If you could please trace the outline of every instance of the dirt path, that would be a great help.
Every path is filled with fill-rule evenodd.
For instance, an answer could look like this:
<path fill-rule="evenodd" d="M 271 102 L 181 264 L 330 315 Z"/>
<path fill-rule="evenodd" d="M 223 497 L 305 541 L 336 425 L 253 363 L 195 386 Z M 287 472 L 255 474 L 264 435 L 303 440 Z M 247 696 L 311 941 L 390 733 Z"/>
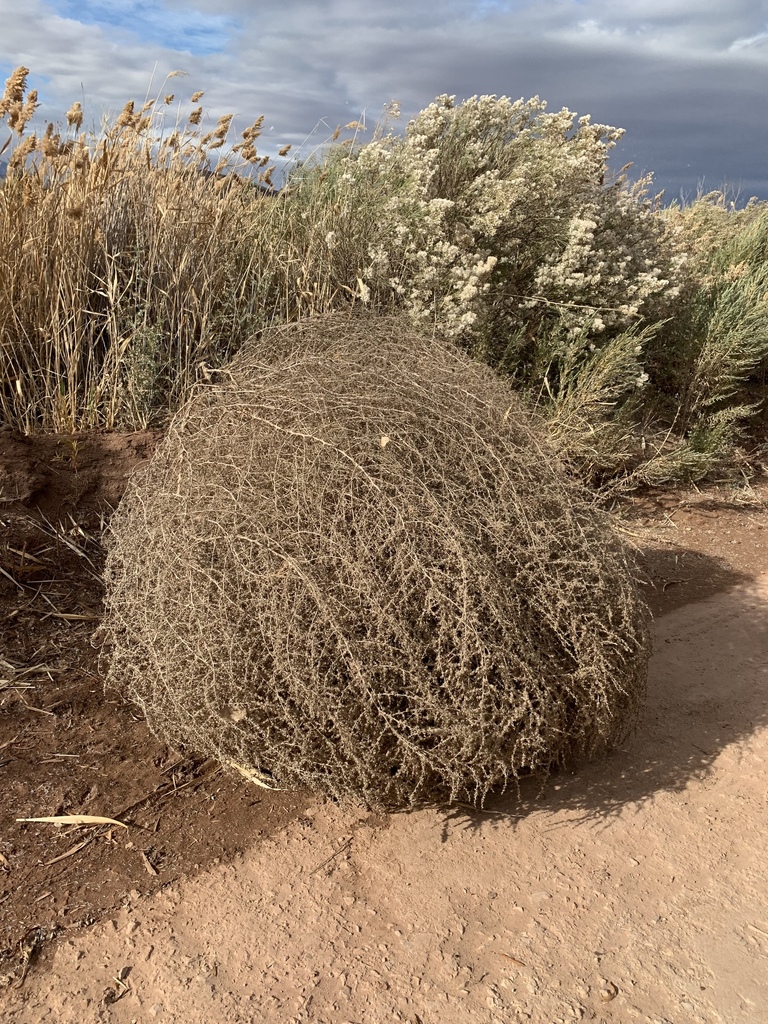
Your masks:
<path fill-rule="evenodd" d="M 36 963 L 21 987 L 14 981 L 0 1006 L 6 1024 L 162 1021 L 171 1024 L 258 1024 L 266 1022 L 457 1024 L 527 1021 L 544 1024 L 586 1019 L 611 1024 L 759 1024 L 768 1019 L 768 805 L 768 553 L 764 546 L 765 513 L 703 498 L 688 505 L 676 497 L 639 510 L 631 529 L 647 553 L 657 618 L 647 714 L 639 732 L 612 758 L 551 781 L 542 795 L 535 787 L 497 800 L 479 814 L 463 808 L 379 817 L 293 795 L 295 807 L 278 830 L 247 843 L 243 852 L 146 892 L 138 883 L 98 925 L 79 931 L 71 927 Z M 197 813 L 196 835 L 210 828 L 208 852 L 223 825 L 199 816 L 215 791 L 202 787 L 186 813 Z M 72 857 L 72 884 L 83 884 L 89 863 Z M 104 842 L 99 878 L 110 885 L 110 848 Z M 258 814 L 243 798 L 254 791 L 238 786 L 240 816 Z M 134 840 L 115 837 L 121 850 Z"/>
<path fill-rule="evenodd" d="M 656 624 L 648 714 L 640 734 L 612 759 L 555 782 L 544 799 L 500 800 L 484 814 L 423 812 L 393 817 L 384 829 L 356 812 L 313 803 L 286 829 L 232 862 L 129 906 L 96 929 L 60 946 L 48 975 L 34 975 L 6 1019 L 10 1022 L 166 1021 L 180 1024 L 279 1021 L 353 1022 L 400 1021 L 447 1024 L 528 1020 L 543 1024 L 574 1020 L 758 1024 L 768 1004 L 768 863 L 763 852 L 768 829 L 768 736 L 766 700 L 768 689 L 768 582 L 750 583 L 670 613 Z"/>

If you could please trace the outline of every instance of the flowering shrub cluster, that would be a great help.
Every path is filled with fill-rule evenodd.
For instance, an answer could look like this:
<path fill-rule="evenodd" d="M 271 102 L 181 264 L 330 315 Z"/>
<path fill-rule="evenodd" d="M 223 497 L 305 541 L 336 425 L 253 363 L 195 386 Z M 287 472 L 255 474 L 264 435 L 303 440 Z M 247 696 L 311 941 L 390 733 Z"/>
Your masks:
<path fill-rule="evenodd" d="M 622 131 L 577 117 L 567 109 L 551 114 L 538 98 L 527 101 L 481 95 L 457 105 L 453 97 L 441 96 L 411 121 L 403 137 L 386 134 L 345 158 L 345 176 L 351 193 L 368 192 L 373 178 L 383 196 L 362 277 L 368 287 L 383 295 L 389 288 L 415 317 L 435 325 L 442 333 L 499 358 L 504 339 L 543 321 L 565 323 L 571 337 L 584 331 L 599 340 L 605 332 L 624 330 L 675 295 L 676 262 L 663 240 L 663 227 L 640 187 L 630 188 L 621 181 L 605 185 L 607 155 Z"/>
<path fill-rule="evenodd" d="M 548 114 L 544 102 L 480 96 L 457 105 L 453 97 L 441 96 L 411 121 L 403 136 L 382 132 L 369 144 L 326 157 L 319 175 L 334 178 L 339 195 L 345 196 L 338 234 L 355 224 L 356 296 L 364 301 L 403 305 L 414 319 L 455 340 L 514 379 L 543 406 L 564 458 L 592 481 L 621 478 L 624 485 L 701 477 L 733 457 L 743 421 L 759 409 L 742 392 L 768 358 L 768 279 L 765 260 L 768 216 L 760 203 L 742 211 L 727 209 L 722 196 L 703 197 L 683 210 L 666 210 L 650 194 L 651 176 L 630 185 L 623 176 L 607 182 L 607 157 L 623 132 L 564 110 Z M 365 229 L 360 231 L 360 211 L 365 210 Z"/>
<path fill-rule="evenodd" d="M 652 326 L 668 317 L 687 274 L 688 255 L 648 194 L 649 178 L 631 186 L 622 178 L 606 183 L 608 154 L 623 132 L 564 110 L 549 114 L 543 101 L 480 96 L 457 105 L 453 97 L 441 96 L 414 118 L 402 136 L 382 129 L 369 144 L 330 149 L 317 166 L 301 169 L 290 182 L 287 200 L 295 212 L 287 220 L 305 224 L 305 251 L 321 233 L 332 254 L 327 271 L 337 282 L 335 289 L 365 302 L 404 307 L 415 321 L 456 341 L 506 374 L 510 374 L 544 406 L 565 457 L 591 477 L 625 471 L 643 447 L 639 431 L 627 428 L 638 405 L 637 394 L 650 380 L 644 365 L 644 346 L 655 336 Z"/>

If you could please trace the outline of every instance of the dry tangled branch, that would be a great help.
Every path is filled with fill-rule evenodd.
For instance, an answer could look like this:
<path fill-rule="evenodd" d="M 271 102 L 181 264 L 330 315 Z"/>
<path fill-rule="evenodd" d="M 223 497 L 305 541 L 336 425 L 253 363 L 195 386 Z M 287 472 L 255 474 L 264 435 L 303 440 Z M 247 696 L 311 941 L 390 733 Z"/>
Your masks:
<path fill-rule="evenodd" d="M 482 801 L 488 790 L 529 772 L 545 771 L 601 751 L 627 734 L 643 696 L 648 646 L 646 612 L 638 598 L 627 554 L 589 498 L 557 469 L 539 423 L 504 382 L 451 346 L 423 336 L 399 318 L 370 315 L 327 316 L 268 331 L 245 348 L 218 381 L 198 389 L 179 413 L 149 468 L 134 480 L 112 523 L 107 570 L 108 683 L 140 703 L 157 733 L 253 771 L 272 786 L 306 785 L 339 798 L 350 795 L 389 808 L 437 799 Z"/>

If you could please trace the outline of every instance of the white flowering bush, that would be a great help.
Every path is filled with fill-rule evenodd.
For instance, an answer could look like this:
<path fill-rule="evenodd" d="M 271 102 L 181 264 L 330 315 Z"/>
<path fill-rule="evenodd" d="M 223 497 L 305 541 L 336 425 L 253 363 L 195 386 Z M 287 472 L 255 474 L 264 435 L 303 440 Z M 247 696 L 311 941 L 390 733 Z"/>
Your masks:
<path fill-rule="evenodd" d="M 664 210 L 652 196 L 650 176 L 631 186 L 624 177 L 609 179 L 606 159 L 623 132 L 564 110 L 549 114 L 543 101 L 480 96 L 459 104 L 443 95 L 414 118 L 401 136 L 385 126 L 365 145 L 355 140 L 330 147 L 317 164 L 297 170 L 277 208 L 283 240 L 270 251 L 279 253 L 275 309 L 287 295 L 295 305 L 281 310 L 281 317 L 312 314 L 346 301 L 406 309 L 414 321 L 453 339 L 518 383 L 545 412 L 565 462 L 594 483 L 621 479 L 624 485 L 702 476 L 731 455 L 742 418 L 755 410 L 740 397 L 741 386 L 764 357 L 761 261 L 746 273 L 728 246 L 738 245 L 755 214 L 735 214 L 706 199 L 683 210 Z"/>
<path fill-rule="evenodd" d="M 366 146 L 331 149 L 318 166 L 302 170 L 288 183 L 295 210 L 309 222 L 317 240 L 332 234 L 335 260 L 345 257 L 348 288 L 364 297 L 404 306 L 417 321 L 425 321 L 495 362 L 502 361 L 509 338 L 544 321 L 566 323 L 573 334 L 586 330 L 595 337 L 628 329 L 656 303 L 674 298 L 673 264 L 663 242 L 663 228 L 641 188 L 629 188 L 622 180 L 605 186 L 607 154 L 623 133 L 618 129 L 596 124 L 565 109 L 551 114 L 537 97 L 527 101 L 480 95 L 457 105 L 453 97 L 441 96 L 413 119 L 402 136 L 382 131 Z"/>
<path fill-rule="evenodd" d="M 402 137 L 383 130 L 368 144 L 329 151 L 321 165 L 304 171 L 293 180 L 291 196 L 316 239 L 332 234 L 338 293 L 351 294 L 364 302 L 405 307 L 413 319 L 453 339 L 518 381 L 546 405 L 563 452 L 593 473 L 610 472 L 627 457 L 625 423 L 618 432 L 608 421 L 623 421 L 648 379 L 642 364 L 642 346 L 650 335 L 643 328 L 663 316 L 677 295 L 676 278 L 686 259 L 679 246 L 671 245 L 654 203 L 647 198 L 648 179 L 631 188 L 621 179 L 606 185 L 606 157 L 623 132 L 564 110 L 552 114 L 538 97 L 527 101 L 481 95 L 457 105 L 453 97 L 441 96 L 411 121 Z M 597 431 L 604 442 L 596 456 L 581 443 L 584 431 Z M 317 203 L 318 190 L 330 201 Z"/>
<path fill-rule="evenodd" d="M 745 422 L 760 409 L 759 379 L 768 365 L 768 215 L 765 204 L 750 204 L 741 212 L 719 195 L 707 196 L 680 211 L 665 210 L 653 195 L 650 175 L 631 185 L 623 176 L 606 184 L 608 154 L 623 133 L 565 109 L 551 115 L 538 97 L 526 102 L 484 95 L 458 104 L 443 95 L 409 123 L 404 138 L 384 134 L 347 159 L 349 183 L 374 182 L 383 197 L 360 280 L 381 303 L 396 297 L 414 317 L 456 340 L 519 382 L 544 408 L 564 460 L 593 482 L 620 481 L 622 486 L 700 478 L 733 462 Z"/>
<path fill-rule="evenodd" d="M 545 257 L 534 277 L 534 291 L 551 302 L 559 300 L 571 323 L 570 333 L 574 335 L 584 328 L 596 336 L 617 328 L 622 331 L 634 323 L 651 318 L 679 295 L 679 273 L 686 259 L 681 253 L 671 251 L 662 237 L 663 228 L 654 212 L 653 205 L 645 200 L 645 186 L 651 179 L 645 179 L 629 189 L 620 182 L 607 191 L 598 195 L 569 221 L 565 245 Z"/>
<path fill-rule="evenodd" d="M 527 101 L 481 95 L 456 105 L 453 97 L 441 96 L 409 123 L 404 138 L 385 134 L 347 159 L 350 185 L 376 178 L 387 199 L 381 204 L 362 277 L 381 296 L 391 289 L 416 319 L 428 322 L 496 363 L 504 360 L 509 339 L 543 322 L 565 324 L 572 336 L 586 332 L 602 343 L 614 332 L 619 334 L 675 295 L 675 262 L 663 239 L 663 229 L 641 186 L 630 188 L 622 181 L 605 186 L 607 155 L 623 132 L 564 110 L 550 114 L 538 98 Z"/>
<path fill-rule="evenodd" d="M 415 320 L 433 327 L 535 391 L 557 398 L 561 366 L 574 363 L 574 347 L 586 359 L 607 345 L 647 321 L 660 318 L 678 293 L 674 281 L 684 256 L 666 242 L 665 229 L 645 191 L 648 180 L 630 188 L 623 179 L 605 185 L 607 155 L 623 132 L 564 110 L 549 114 L 543 101 L 479 96 L 457 105 L 453 97 L 441 96 L 411 121 L 402 137 L 386 131 L 361 148 L 328 154 L 323 164 L 301 177 L 295 197 L 307 196 L 320 180 L 336 199 L 335 237 L 355 278 L 346 287 L 366 300 L 403 306 Z M 613 391 L 633 391 L 645 378 L 639 366 Z M 627 364 L 623 357 L 612 361 L 617 369 Z"/>

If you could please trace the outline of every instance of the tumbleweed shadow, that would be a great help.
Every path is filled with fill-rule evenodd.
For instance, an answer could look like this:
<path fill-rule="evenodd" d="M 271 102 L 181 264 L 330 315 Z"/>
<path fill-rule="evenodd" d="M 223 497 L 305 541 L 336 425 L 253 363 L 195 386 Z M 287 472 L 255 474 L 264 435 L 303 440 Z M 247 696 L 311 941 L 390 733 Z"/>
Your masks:
<path fill-rule="evenodd" d="M 727 568 L 723 563 L 696 552 L 677 552 L 679 569 L 680 555 L 688 555 L 685 576 L 709 580 L 708 588 L 694 587 L 692 603 L 680 605 L 653 622 L 654 652 L 650 663 L 646 709 L 636 730 L 618 749 L 598 761 L 578 766 L 573 772 L 554 774 L 547 779 L 525 778 L 502 794 L 490 794 L 482 811 L 459 805 L 444 814 L 444 835 L 451 827 L 486 828 L 492 823 L 508 825 L 534 812 L 571 811 L 576 820 L 606 821 L 629 805 L 640 805 L 662 792 L 682 792 L 692 780 L 706 777 L 724 748 L 744 740 L 768 721 L 768 582 L 757 582 Z M 667 577 L 663 559 L 661 569 L 649 585 L 659 590 L 665 579 L 685 579 L 683 573 Z"/>

